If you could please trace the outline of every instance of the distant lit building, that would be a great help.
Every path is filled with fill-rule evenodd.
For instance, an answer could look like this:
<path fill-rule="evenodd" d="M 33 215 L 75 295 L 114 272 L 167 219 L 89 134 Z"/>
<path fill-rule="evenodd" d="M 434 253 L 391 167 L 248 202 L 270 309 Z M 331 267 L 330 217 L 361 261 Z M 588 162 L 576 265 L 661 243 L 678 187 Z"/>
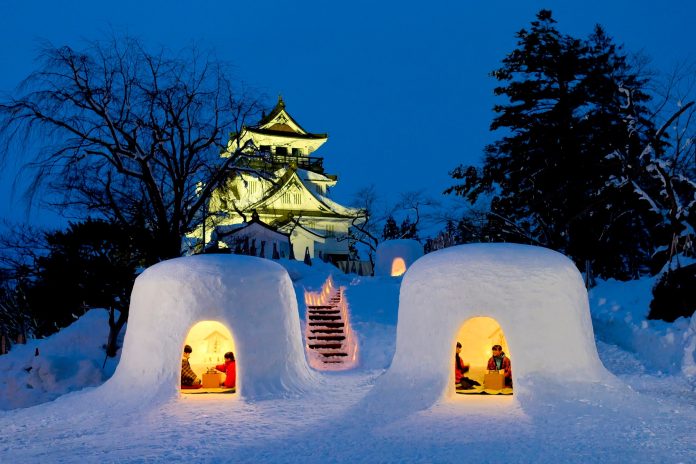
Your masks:
<path fill-rule="evenodd" d="M 301 261 L 308 249 L 311 257 L 333 262 L 346 261 L 349 257 L 349 242 L 347 234 L 351 225 L 365 222 L 359 210 L 338 204 L 328 197 L 329 189 L 337 184 L 337 176 L 324 173 L 323 158 L 311 156 L 328 138 L 327 134 L 316 134 L 305 131 L 287 112 L 283 101 L 280 97 L 275 108 L 255 126 L 243 128 L 239 138 L 233 137 L 234 142 L 222 156 L 229 156 L 239 143 L 241 147 L 251 140 L 257 152 L 248 162 L 249 172 L 237 172 L 220 188 L 213 192 L 209 205 L 210 218 L 206 225 L 206 242 L 233 251 L 259 255 L 263 247 L 265 257 L 270 257 L 274 249 L 282 257 L 293 256 Z"/>

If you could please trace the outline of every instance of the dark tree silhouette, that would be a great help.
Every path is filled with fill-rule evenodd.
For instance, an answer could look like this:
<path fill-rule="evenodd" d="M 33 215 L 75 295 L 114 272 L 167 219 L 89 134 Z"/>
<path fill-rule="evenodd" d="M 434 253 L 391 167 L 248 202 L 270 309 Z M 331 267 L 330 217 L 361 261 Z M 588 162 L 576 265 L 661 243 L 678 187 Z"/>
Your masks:
<path fill-rule="evenodd" d="M 84 49 L 47 46 L 41 51 L 41 66 L 21 84 L 15 97 L 0 102 L 0 138 L 5 158 L 24 150 L 28 160 L 25 167 L 32 180 L 26 192 L 31 201 L 43 192 L 59 209 L 77 211 L 79 217 L 97 214 L 123 225 L 139 221 L 151 235 L 156 260 L 180 256 L 182 238 L 201 221 L 209 195 L 236 167 L 249 148 L 229 140 L 229 133 L 238 134 L 245 121 L 257 112 L 257 103 L 232 85 L 228 67 L 193 49 L 171 56 L 164 50 L 150 52 L 138 41 L 130 37 L 89 43 Z M 230 156 L 220 157 L 222 150 Z"/>
<path fill-rule="evenodd" d="M 452 172 L 453 178 L 465 181 L 446 190 L 464 197 L 473 203 L 483 196 L 490 198 L 491 212 L 488 226 L 498 230 L 486 233 L 504 240 L 541 245 L 561 251 L 572 257 L 581 269 L 594 262 L 595 274 L 624 278 L 634 276 L 646 266 L 654 248 L 649 232 L 654 225 L 654 218 L 648 214 L 648 208 L 637 200 L 631 188 L 612 181 L 632 160 L 635 167 L 645 141 L 654 130 L 645 103 L 650 99 L 644 90 L 646 83 L 630 65 L 626 56 L 612 41 L 599 25 L 586 41 L 558 32 L 550 10 L 541 10 L 529 28 L 517 32 L 518 45 L 503 61 L 503 66 L 492 74 L 501 84 L 494 92 L 506 100 L 494 107 L 496 115 L 491 125 L 492 130 L 502 129 L 505 135 L 487 147 L 483 168 L 460 166 Z M 619 162 L 614 155 L 618 149 L 630 159 L 628 163 Z M 632 109 L 627 106 L 626 89 L 631 92 Z"/>

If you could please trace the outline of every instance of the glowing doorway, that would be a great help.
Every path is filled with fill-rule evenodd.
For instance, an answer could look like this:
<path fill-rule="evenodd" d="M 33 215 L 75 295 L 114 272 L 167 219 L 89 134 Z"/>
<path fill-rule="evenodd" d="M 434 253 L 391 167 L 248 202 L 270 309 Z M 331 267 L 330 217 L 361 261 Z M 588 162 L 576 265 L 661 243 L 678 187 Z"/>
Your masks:
<path fill-rule="evenodd" d="M 406 271 L 406 266 L 405 262 L 403 258 L 398 257 L 393 260 L 391 268 L 391 276 L 396 277 L 403 275 Z"/>
<path fill-rule="evenodd" d="M 224 381 L 226 374 L 216 370 L 216 366 L 225 364 L 224 353 L 231 352 L 237 357 L 236 348 L 233 337 L 229 329 L 222 323 L 215 321 L 199 321 L 189 331 L 182 347 L 182 354 L 185 346 L 190 346 L 192 350 L 188 359 L 191 368 L 201 382 L 202 388 L 195 388 L 189 389 L 182 387 L 182 393 L 234 393 L 235 389 L 222 387 L 219 385 Z"/>
<path fill-rule="evenodd" d="M 463 362 L 469 364 L 469 372 L 465 376 L 481 384 L 480 386 L 475 385 L 470 389 L 465 390 L 457 389 L 457 393 L 463 393 L 512 394 L 512 388 L 504 385 L 500 388 L 488 388 L 484 381 L 484 377 L 488 372 L 488 362 L 492 355 L 491 348 L 495 345 L 500 345 L 506 357 L 511 361 L 513 359 L 504 333 L 499 323 L 491 317 L 473 317 L 464 322 L 457 332 L 453 346 L 458 342 L 462 345 L 460 356 Z"/>

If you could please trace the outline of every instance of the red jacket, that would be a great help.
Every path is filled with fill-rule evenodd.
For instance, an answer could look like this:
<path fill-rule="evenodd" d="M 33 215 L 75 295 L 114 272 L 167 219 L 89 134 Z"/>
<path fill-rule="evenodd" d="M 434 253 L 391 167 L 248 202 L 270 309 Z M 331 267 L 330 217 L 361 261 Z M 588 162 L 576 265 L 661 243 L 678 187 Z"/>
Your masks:
<path fill-rule="evenodd" d="M 455 383 L 460 383 L 461 379 L 465 373 L 469 371 L 469 366 L 463 362 L 458 354 L 455 354 Z"/>
<path fill-rule="evenodd" d="M 216 366 L 216 369 L 227 374 L 223 385 L 227 388 L 234 388 L 236 385 L 236 361 L 227 361 L 223 364 Z"/>
<path fill-rule="evenodd" d="M 506 378 L 511 378 L 511 361 L 505 356 L 503 356 L 502 363 L 502 369 L 504 370 L 504 374 Z M 487 370 L 496 370 L 496 363 L 493 356 L 488 361 Z"/>

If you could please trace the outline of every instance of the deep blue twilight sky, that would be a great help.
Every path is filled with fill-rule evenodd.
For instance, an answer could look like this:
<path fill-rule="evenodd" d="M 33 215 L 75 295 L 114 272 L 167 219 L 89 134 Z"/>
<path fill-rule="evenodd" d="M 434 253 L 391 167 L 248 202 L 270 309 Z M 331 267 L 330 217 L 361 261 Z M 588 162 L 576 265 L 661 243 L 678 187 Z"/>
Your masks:
<path fill-rule="evenodd" d="M 696 3 L 692 0 L 630 0 L 538 1 L 502 0 L 491 2 L 465 0 L 434 2 L 355 0 L 348 2 L 314 1 L 169 1 L 123 0 L 116 2 L 0 0 L 0 92 L 9 92 L 32 70 L 39 40 L 46 39 L 57 45 L 80 46 L 81 38 L 94 39 L 112 31 L 134 35 L 148 43 L 176 49 L 194 43 L 236 66 L 236 78 L 265 94 L 271 107 L 282 93 L 290 113 L 309 131 L 329 133 L 329 140 L 316 155 L 324 157 L 327 172 L 339 174 L 339 183 L 331 196 L 347 204 L 357 189 L 374 183 L 384 199 L 394 201 L 399 192 L 421 190 L 436 198 L 451 182 L 448 172 L 460 163 L 480 163 L 483 146 L 496 137 L 487 130 L 492 118 L 494 80 L 487 75 L 515 45 L 514 33 L 527 26 L 541 7 L 553 10 L 560 31 L 585 38 L 597 22 L 605 26 L 608 33 L 631 52 L 640 51 L 651 57 L 654 70 L 669 72 L 678 62 L 696 59 L 696 41 L 693 30 L 696 17 Z M 11 200 L 9 184 L 14 175 L 13 166 L 5 166 L 0 216 L 23 219 L 18 195 Z M 36 223 L 52 222 L 45 212 L 33 211 L 29 219 Z"/>

